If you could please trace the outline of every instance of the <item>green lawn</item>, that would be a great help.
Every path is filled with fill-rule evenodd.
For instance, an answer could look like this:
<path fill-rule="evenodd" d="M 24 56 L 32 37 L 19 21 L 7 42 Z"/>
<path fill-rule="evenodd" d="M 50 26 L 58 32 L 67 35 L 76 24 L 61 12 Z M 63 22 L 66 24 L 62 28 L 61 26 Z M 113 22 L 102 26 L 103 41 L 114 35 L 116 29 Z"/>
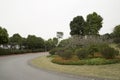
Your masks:
<path fill-rule="evenodd" d="M 36 67 L 49 70 L 61 72 L 68 73 L 76 75 L 85 76 L 89 76 L 101 78 L 108 78 L 114 80 L 120 80 L 120 63 L 115 64 L 103 65 L 79 65 L 81 66 L 73 65 L 60 65 L 52 63 L 51 60 L 53 58 L 49 58 L 45 56 L 40 57 L 36 58 L 31 61 L 32 65 L 36 66 Z"/>

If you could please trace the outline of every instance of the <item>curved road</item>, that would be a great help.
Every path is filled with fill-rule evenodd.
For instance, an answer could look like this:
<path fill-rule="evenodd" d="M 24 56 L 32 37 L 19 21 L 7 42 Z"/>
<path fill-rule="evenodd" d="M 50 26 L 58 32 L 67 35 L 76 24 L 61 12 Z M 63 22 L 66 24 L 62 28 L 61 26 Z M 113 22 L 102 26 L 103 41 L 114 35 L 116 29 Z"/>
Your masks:
<path fill-rule="evenodd" d="M 48 53 L 35 53 L 37 54 L 33 53 L 35 54 L 28 54 L 20 55 L 6 56 L 0 57 L 0 80 L 104 80 L 102 79 L 97 79 L 87 78 L 81 77 L 77 78 L 79 77 L 74 77 L 66 74 L 62 74 L 49 71 L 38 69 L 35 68 L 30 66 L 29 64 L 28 66 L 28 62 L 29 60 L 39 56 L 45 55 Z"/>

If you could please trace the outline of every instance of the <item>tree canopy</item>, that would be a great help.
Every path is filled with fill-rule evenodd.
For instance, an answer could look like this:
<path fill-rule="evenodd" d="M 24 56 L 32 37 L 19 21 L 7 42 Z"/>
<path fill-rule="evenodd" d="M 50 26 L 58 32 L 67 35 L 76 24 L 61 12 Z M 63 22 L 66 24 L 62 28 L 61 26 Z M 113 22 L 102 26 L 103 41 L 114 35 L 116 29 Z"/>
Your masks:
<path fill-rule="evenodd" d="M 118 25 L 114 28 L 113 33 L 110 33 L 114 36 L 113 37 L 115 43 L 120 43 L 120 25 Z"/>
<path fill-rule="evenodd" d="M 118 25 L 114 28 L 113 33 L 115 37 L 119 37 L 120 39 L 120 25 Z"/>
<path fill-rule="evenodd" d="M 44 41 L 41 37 L 37 37 L 34 35 L 28 35 L 26 42 L 27 44 L 28 49 L 39 49 L 44 47 Z"/>
<path fill-rule="evenodd" d="M 85 27 L 86 31 L 85 29 L 87 35 L 95 35 L 100 33 L 98 32 L 102 27 L 102 22 L 103 18 L 95 12 L 94 12 L 91 14 L 87 15 L 86 28 Z"/>
<path fill-rule="evenodd" d="M 81 36 L 90 35 L 98 35 L 99 34 L 99 30 L 102 28 L 102 24 L 103 18 L 95 12 L 91 13 L 93 14 L 88 14 L 87 17 L 86 22 L 82 16 L 78 16 L 74 18 L 73 19 L 70 23 L 70 27 L 71 31 L 70 34 L 73 35 L 83 35 Z"/>
<path fill-rule="evenodd" d="M 83 17 L 82 16 L 78 16 L 74 18 L 73 21 L 70 22 L 70 27 L 71 31 L 70 34 L 73 35 L 83 35 L 84 33 L 84 25 L 85 21 Z"/>
<path fill-rule="evenodd" d="M 0 44 L 4 44 L 8 43 L 9 40 L 7 30 L 4 28 L 0 27 Z"/>
<path fill-rule="evenodd" d="M 46 41 L 45 42 L 45 46 L 46 50 L 50 50 L 56 47 L 58 43 L 58 38 L 54 37 L 53 39 L 49 39 Z"/>
<path fill-rule="evenodd" d="M 16 33 L 15 34 L 14 33 L 12 37 L 10 37 L 10 43 L 14 44 L 15 45 L 21 45 L 22 43 L 22 38 L 20 34 Z"/>

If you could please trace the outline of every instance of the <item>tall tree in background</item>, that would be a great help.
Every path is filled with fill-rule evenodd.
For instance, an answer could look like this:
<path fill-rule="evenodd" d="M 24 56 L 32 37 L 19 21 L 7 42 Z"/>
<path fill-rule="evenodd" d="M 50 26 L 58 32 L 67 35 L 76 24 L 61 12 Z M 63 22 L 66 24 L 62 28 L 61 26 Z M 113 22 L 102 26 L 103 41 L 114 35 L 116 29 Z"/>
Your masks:
<path fill-rule="evenodd" d="M 78 16 L 74 18 L 70 23 L 70 27 L 71 31 L 70 34 L 73 35 L 84 35 L 84 25 L 85 21 L 82 16 Z"/>
<path fill-rule="evenodd" d="M 27 38 L 22 37 L 22 44 L 20 44 L 24 47 L 22 48 L 26 48 L 27 44 Z"/>
<path fill-rule="evenodd" d="M 116 37 L 120 38 L 120 25 L 117 25 L 114 29 L 113 33 L 115 37 Z"/>
<path fill-rule="evenodd" d="M 102 24 L 103 18 L 95 12 L 94 12 L 91 14 L 87 15 L 86 26 L 85 27 L 85 31 L 86 35 L 95 35 L 99 34 L 99 30 L 102 28 Z"/>
<path fill-rule="evenodd" d="M 95 12 L 94 12 L 91 14 L 87 15 L 87 17 L 86 22 L 82 16 L 78 16 L 72 19 L 74 20 L 70 22 L 70 26 L 71 32 L 69 33 L 73 36 L 74 35 L 83 35 L 81 36 L 89 35 L 98 35 L 99 33 L 99 31 L 102 27 L 102 19 L 103 21 L 102 17 Z"/>
<path fill-rule="evenodd" d="M 10 42 L 14 43 L 15 44 L 21 44 L 22 40 L 22 36 L 21 38 L 20 34 L 17 33 L 13 34 L 12 38 L 11 36 L 10 38 Z"/>
<path fill-rule="evenodd" d="M 40 49 L 44 48 L 44 40 L 42 38 L 38 37 L 37 37 L 34 35 L 28 35 L 26 42 L 27 42 L 27 48 L 30 49 Z"/>
<path fill-rule="evenodd" d="M 48 51 L 54 48 L 58 45 L 58 38 L 54 37 L 53 39 L 49 39 L 46 41 L 45 42 L 45 49 Z"/>
<path fill-rule="evenodd" d="M 114 28 L 113 32 L 114 40 L 115 43 L 120 43 L 120 25 L 118 25 Z"/>
<path fill-rule="evenodd" d="M 53 40 L 54 45 L 57 46 L 58 42 L 58 38 L 54 37 Z"/>
<path fill-rule="evenodd" d="M 12 38 L 11 36 L 10 38 L 10 43 L 12 47 L 15 47 L 16 45 L 20 45 L 19 46 L 21 49 L 22 39 L 22 38 L 20 34 L 17 33 L 13 34 Z"/>
<path fill-rule="evenodd" d="M 0 44 L 4 44 L 8 43 L 8 39 L 9 41 L 7 30 L 4 28 L 0 27 Z"/>

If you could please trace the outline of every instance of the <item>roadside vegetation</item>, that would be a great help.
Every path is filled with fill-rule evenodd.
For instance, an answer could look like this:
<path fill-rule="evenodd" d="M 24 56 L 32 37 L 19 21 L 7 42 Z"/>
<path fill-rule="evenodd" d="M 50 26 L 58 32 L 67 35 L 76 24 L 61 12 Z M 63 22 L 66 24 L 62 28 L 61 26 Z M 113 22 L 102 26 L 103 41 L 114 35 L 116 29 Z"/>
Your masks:
<path fill-rule="evenodd" d="M 22 37 L 19 33 L 12 34 L 14 35 L 10 37 L 9 36 L 9 35 L 6 29 L 1 27 L 0 28 L 0 56 L 3 55 L 19 54 L 29 53 L 34 52 L 43 52 L 48 51 L 56 47 L 56 46 L 58 42 L 58 38 L 55 37 L 47 40 L 44 40 L 43 38 L 35 36 L 36 35 L 28 35 L 27 38 Z"/>
<path fill-rule="evenodd" d="M 82 16 L 78 16 L 74 18 L 73 19 L 70 23 L 70 27 L 71 31 L 70 30 L 71 37 L 67 39 L 61 41 L 59 45 L 55 48 L 49 51 L 51 52 L 48 52 L 52 55 L 58 55 L 51 61 L 54 63 L 65 65 L 102 65 L 109 64 L 118 63 L 120 62 L 120 58 L 119 49 L 115 49 L 118 47 L 119 47 L 120 39 L 119 41 L 120 33 L 120 26 L 116 26 L 111 34 L 100 35 L 99 32 L 99 31 L 102 27 L 102 22 L 103 20 L 101 16 L 94 12 L 92 14 L 88 14 L 87 17 L 86 22 Z M 109 45 L 112 44 L 117 44 L 115 43 L 119 44 L 117 46 Z"/>
<path fill-rule="evenodd" d="M 55 49 L 57 48 L 51 50 L 50 53 L 50 54 L 54 55 L 53 54 L 57 56 L 53 58 L 52 62 L 55 63 L 65 65 L 103 65 L 108 64 L 119 63 L 120 61 L 120 55 L 118 50 L 113 48 L 114 47 L 110 47 L 108 44 L 104 44 L 100 43 L 102 44 L 93 44 L 95 45 L 91 44 L 93 45 L 90 44 L 89 46 L 87 45 L 88 46 L 78 48 L 78 47 L 73 49 L 73 50 L 70 48 L 59 48 Z"/>

